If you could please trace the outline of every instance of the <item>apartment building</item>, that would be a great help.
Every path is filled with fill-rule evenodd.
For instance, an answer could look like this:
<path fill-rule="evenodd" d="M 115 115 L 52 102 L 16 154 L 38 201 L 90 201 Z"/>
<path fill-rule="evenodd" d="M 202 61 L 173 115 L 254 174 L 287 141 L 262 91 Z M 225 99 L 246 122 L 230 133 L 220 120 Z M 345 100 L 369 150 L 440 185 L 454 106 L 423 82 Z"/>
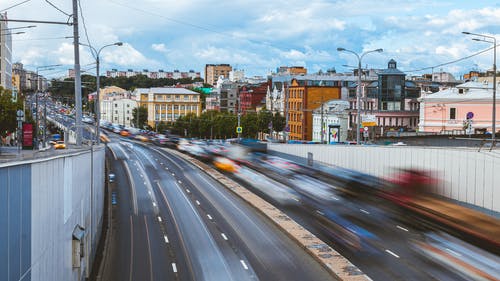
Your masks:
<path fill-rule="evenodd" d="M 179 117 L 184 116 L 190 113 L 195 113 L 198 117 L 201 113 L 201 101 L 199 93 L 184 88 L 166 87 L 161 88 L 138 88 L 133 92 L 133 96 L 135 96 L 139 106 L 147 107 L 148 116 L 147 123 L 154 128 L 160 122 L 175 122 Z"/>
<path fill-rule="evenodd" d="M 6 21 L 0 21 L 0 31 L 1 29 L 0 38 L 0 86 L 6 89 L 12 89 L 12 65 L 11 61 L 12 57 L 12 37 L 9 31 L 8 26 Z M 0 13 L 0 19 L 6 19 L 7 17 L 6 13 Z"/>
<path fill-rule="evenodd" d="M 139 75 L 143 75 L 151 79 L 174 79 L 189 78 L 193 79 L 197 78 L 201 78 L 201 73 L 193 70 L 185 71 L 173 70 L 175 71 L 165 71 L 161 69 L 157 71 L 150 71 L 147 69 L 143 69 L 142 71 L 138 71 L 131 69 L 126 70 L 128 71 L 120 71 L 116 69 L 111 70 L 106 72 L 106 76 L 111 78 L 122 77 L 127 77 L 127 78 Z"/>
<path fill-rule="evenodd" d="M 341 86 L 327 86 L 322 81 L 300 80 L 293 78 L 289 87 L 286 100 L 288 110 L 287 111 L 289 136 L 289 140 L 312 140 L 312 131 L 313 123 L 312 112 L 316 109 L 320 107 L 322 103 L 330 100 L 341 99 Z"/>
<path fill-rule="evenodd" d="M 229 74 L 232 70 L 232 67 L 228 64 L 206 64 L 205 69 L 205 80 L 204 78 L 205 83 L 212 85 L 215 85 L 220 76 L 222 76 L 227 79 L 229 78 Z"/>

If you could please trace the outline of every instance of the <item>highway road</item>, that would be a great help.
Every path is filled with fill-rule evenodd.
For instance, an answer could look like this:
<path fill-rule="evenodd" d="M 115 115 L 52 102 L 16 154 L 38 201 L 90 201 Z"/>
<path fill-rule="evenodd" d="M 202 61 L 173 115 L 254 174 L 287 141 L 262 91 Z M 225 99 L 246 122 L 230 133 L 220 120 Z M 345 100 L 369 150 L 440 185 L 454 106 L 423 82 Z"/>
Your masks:
<path fill-rule="evenodd" d="M 326 270 L 294 242 L 261 215 L 206 174 L 186 161 L 155 146 L 138 144 L 113 137 L 114 141 L 109 144 L 112 170 L 116 176 L 116 181 L 111 186 L 117 200 L 112 212 L 113 216 L 111 236 L 102 280 L 331 280 L 332 278 Z"/>
<path fill-rule="evenodd" d="M 293 189 L 300 198 L 301 206 L 293 208 L 282 205 L 280 209 L 344 256 L 374 280 L 469 280 L 458 274 L 454 269 L 437 264 L 419 255 L 413 246 L 413 242 L 422 238 L 422 230 L 413 228 L 410 224 L 393 215 L 385 209 L 382 202 L 369 202 L 348 196 L 340 191 L 338 187 L 329 182 L 300 173 L 299 170 L 290 171 L 279 167 L 285 165 L 259 165 L 257 161 L 251 161 L 253 167 L 260 171 L 261 175 Z M 253 184 L 235 173 L 233 178 L 251 190 L 265 196 L 255 188 Z M 272 198 L 265 198 L 276 205 L 280 203 Z M 357 242 L 362 241 L 362 246 L 358 248 Z M 352 237 L 360 237 L 360 240 Z"/>

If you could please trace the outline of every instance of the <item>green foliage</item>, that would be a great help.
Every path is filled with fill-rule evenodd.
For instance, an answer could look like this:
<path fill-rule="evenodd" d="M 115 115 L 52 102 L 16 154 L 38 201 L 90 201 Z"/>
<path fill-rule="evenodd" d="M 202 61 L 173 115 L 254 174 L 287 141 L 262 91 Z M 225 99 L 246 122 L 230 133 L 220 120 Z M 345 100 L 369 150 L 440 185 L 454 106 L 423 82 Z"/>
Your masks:
<path fill-rule="evenodd" d="M 187 137 L 193 137 L 207 139 L 224 139 L 237 137 L 236 129 L 237 125 L 237 115 L 228 112 L 206 111 L 198 117 L 194 114 L 189 114 L 178 119 L 173 124 L 172 129 L 172 133 Z M 279 128 L 283 129 L 285 119 L 281 116 L 277 115 L 273 116 L 271 112 L 266 111 L 262 111 L 258 113 L 251 113 L 241 116 L 240 124 L 243 128 L 242 138 L 256 138 L 260 132 L 269 133 L 269 122 L 273 119 L 273 128 Z"/>
<path fill-rule="evenodd" d="M 147 108 L 143 106 L 139 107 L 137 107 L 132 110 L 132 114 L 133 116 L 131 121 L 133 125 L 139 128 L 146 128 L 144 127 L 146 124 L 148 119 L 148 115 Z"/>
<path fill-rule="evenodd" d="M 0 135 L 4 135 L 8 132 L 12 132 L 16 130 L 17 126 L 17 110 L 23 109 L 23 102 L 22 98 L 18 98 L 17 102 L 12 102 L 12 94 L 10 90 L 6 90 L 2 87 L 0 87 Z"/>

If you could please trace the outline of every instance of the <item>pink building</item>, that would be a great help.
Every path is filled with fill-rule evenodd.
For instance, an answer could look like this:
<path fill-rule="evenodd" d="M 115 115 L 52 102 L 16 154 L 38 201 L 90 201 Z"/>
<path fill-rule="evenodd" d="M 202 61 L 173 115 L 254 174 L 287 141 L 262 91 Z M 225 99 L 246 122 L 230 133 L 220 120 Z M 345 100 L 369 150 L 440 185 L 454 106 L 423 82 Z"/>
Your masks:
<path fill-rule="evenodd" d="M 434 132 L 448 134 L 453 133 L 460 134 L 464 134 L 469 119 L 471 123 L 472 133 L 481 133 L 487 131 L 491 132 L 492 128 L 492 84 L 473 82 L 469 82 L 459 85 L 455 88 L 451 88 L 431 94 L 424 95 L 419 99 L 420 103 L 420 113 L 419 132 Z M 498 120 L 500 117 L 500 105 L 497 94 L 496 111 L 496 123 L 497 133 L 500 126 Z"/>

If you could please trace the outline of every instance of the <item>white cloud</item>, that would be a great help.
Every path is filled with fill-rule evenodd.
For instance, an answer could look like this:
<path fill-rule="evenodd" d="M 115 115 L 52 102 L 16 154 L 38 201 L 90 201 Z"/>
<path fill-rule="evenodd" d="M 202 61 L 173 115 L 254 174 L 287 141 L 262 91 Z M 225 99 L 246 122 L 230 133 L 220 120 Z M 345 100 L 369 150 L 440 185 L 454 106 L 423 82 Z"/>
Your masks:
<path fill-rule="evenodd" d="M 157 44 L 153 43 L 151 46 L 152 49 L 156 51 L 164 53 L 168 51 L 163 43 Z"/>
<path fill-rule="evenodd" d="M 427 67 L 463 57 L 488 47 L 486 43 L 474 42 L 460 31 L 468 31 L 493 35 L 500 37 L 500 7 L 486 0 L 460 1 L 416 0 L 412 1 L 398 0 L 373 1 L 369 0 L 336 1 L 326 0 L 257 0 L 250 2 L 243 0 L 226 1 L 222 7 L 211 1 L 179 1 L 171 5 L 159 0 L 144 0 L 139 6 L 131 0 L 105 1 L 87 0 L 81 2 L 85 21 L 92 45 L 97 48 L 118 41 L 126 43 L 123 47 L 106 48 L 102 53 L 102 67 L 123 68 L 154 68 L 202 71 L 205 63 L 228 63 L 242 66 L 261 75 L 278 66 L 300 63 L 312 69 L 336 67 L 340 72 L 342 64 L 351 64 L 355 58 L 346 54 L 339 54 L 335 49 L 340 46 L 359 52 L 382 47 L 385 53 L 367 56 L 363 61 L 376 67 L 385 67 L 388 60 L 393 57 L 401 68 Z M 38 38 L 48 38 L 72 36 L 72 26 L 37 24 L 36 28 L 27 30 L 26 36 L 13 37 L 32 41 L 13 41 L 13 61 L 19 61 L 31 65 L 45 65 L 64 62 L 70 68 L 73 60 L 71 40 L 32 40 Z M 8 11 L 9 18 L 60 21 L 65 22 L 68 18 L 43 1 L 30 1 Z M 481 66 L 492 60 L 487 54 L 456 64 L 465 70 L 474 62 Z M 72 10 L 71 1 L 55 0 L 55 4 L 69 14 Z M 94 61 L 87 49 L 81 48 L 81 64 L 88 64 Z M 0 9 L 19 3 L 18 0 L 1 0 Z M 82 27 L 79 41 L 86 42 Z M 448 66 L 456 71 L 459 67 Z M 10 23 L 12 27 L 22 24 Z"/>

